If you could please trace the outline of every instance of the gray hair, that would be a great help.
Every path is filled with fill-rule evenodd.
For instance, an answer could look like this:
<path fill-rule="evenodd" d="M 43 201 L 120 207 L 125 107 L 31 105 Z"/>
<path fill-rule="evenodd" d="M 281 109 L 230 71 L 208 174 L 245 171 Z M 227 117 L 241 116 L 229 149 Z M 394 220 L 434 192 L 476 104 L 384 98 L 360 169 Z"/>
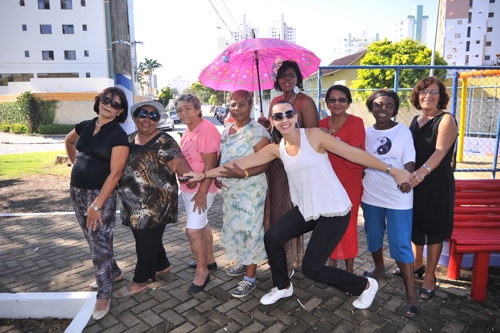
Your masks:
<path fill-rule="evenodd" d="M 201 110 L 201 105 L 202 105 L 200 101 L 196 95 L 187 93 L 189 94 L 182 94 L 174 101 L 175 108 L 177 108 L 177 104 L 182 101 L 187 103 L 191 103 L 196 110 Z"/>

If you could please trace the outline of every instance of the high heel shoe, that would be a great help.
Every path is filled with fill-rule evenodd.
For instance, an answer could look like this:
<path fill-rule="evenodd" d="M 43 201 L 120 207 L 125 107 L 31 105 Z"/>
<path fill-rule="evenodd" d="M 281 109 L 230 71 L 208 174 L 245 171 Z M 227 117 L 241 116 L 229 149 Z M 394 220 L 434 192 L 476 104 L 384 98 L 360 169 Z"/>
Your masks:
<path fill-rule="evenodd" d="M 422 265 L 419 269 L 415 270 L 414 271 L 414 275 L 417 275 L 420 280 L 425 273 L 425 265 Z M 402 274 L 399 268 L 396 268 L 396 269 L 392 271 L 392 274 L 396 276 L 402 276 Z"/>

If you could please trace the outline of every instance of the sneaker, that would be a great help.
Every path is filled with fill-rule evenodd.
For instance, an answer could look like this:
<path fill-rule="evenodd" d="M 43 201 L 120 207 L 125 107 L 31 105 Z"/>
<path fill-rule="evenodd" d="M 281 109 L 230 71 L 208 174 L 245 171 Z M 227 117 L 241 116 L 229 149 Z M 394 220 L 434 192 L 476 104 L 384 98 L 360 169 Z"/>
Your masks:
<path fill-rule="evenodd" d="M 370 284 L 369 288 L 364 290 L 362 294 L 352 303 L 355 308 L 360 309 L 366 309 L 370 307 L 375 297 L 378 290 L 378 284 L 376 280 L 370 277 L 367 277 L 368 280 Z"/>
<path fill-rule="evenodd" d="M 231 268 L 227 270 L 227 274 L 230 276 L 238 276 L 246 274 L 246 265 L 239 264 L 238 266 Z"/>
<path fill-rule="evenodd" d="M 260 299 L 260 303 L 264 305 L 269 305 L 273 304 L 280 299 L 283 298 L 289 297 L 293 295 L 293 286 L 294 285 L 290 284 L 290 288 L 286 289 L 280 290 L 276 287 L 272 288 L 270 292 L 265 295 Z"/>
<path fill-rule="evenodd" d="M 252 283 L 248 281 L 244 280 L 238 283 L 238 287 L 234 290 L 233 291 L 231 295 L 238 298 L 247 296 L 256 286 L 256 283 Z"/>
<path fill-rule="evenodd" d="M 113 283 L 118 282 L 122 280 L 123 280 L 124 276 L 123 273 L 121 274 L 114 279 Z M 97 281 L 95 281 L 90 284 L 90 288 L 94 289 L 98 289 Z"/>

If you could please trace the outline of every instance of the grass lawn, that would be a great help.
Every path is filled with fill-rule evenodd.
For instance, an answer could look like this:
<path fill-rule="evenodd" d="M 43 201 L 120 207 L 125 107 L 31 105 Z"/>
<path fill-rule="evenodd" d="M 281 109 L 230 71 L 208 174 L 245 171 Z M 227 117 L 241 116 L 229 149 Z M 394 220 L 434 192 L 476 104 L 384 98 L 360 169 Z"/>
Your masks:
<path fill-rule="evenodd" d="M 13 179 L 17 179 L 27 175 L 47 175 L 66 176 L 70 174 L 71 168 L 64 164 L 54 164 L 57 155 L 65 155 L 65 151 L 51 151 L 47 152 L 40 152 L 17 154 L 12 154 L 0 155 L 0 180 Z"/>

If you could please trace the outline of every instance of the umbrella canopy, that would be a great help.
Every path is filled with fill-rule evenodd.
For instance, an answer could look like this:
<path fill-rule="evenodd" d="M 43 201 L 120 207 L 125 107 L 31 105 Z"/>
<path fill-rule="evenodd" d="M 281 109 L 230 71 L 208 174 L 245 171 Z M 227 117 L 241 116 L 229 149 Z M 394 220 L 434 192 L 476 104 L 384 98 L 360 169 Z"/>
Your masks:
<path fill-rule="evenodd" d="M 201 72 L 199 79 L 202 84 L 215 90 L 234 91 L 242 89 L 250 91 L 256 91 L 273 89 L 276 74 L 279 67 L 284 60 L 290 60 L 294 61 L 298 64 L 304 78 L 308 77 L 318 69 L 321 60 L 312 52 L 298 45 L 274 38 L 254 38 L 240 41 L 231 45 L 227 48 Z"/>

